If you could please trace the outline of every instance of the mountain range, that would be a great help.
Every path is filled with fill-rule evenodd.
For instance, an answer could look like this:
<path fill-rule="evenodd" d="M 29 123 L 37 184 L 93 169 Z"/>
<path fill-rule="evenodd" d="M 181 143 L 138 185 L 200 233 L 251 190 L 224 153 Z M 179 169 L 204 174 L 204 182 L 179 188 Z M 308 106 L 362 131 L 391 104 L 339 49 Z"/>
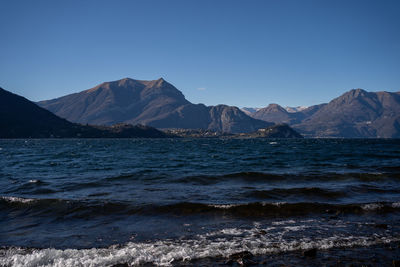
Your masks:
<path fill-rule="evenodd" d="M 287 112 L 292 113 L 301 111 L 309 107 L 303 106 L 291 107 L 287 106 L 283 108 L 287 111 Z M 262 108 L 242 107 L 241 110 L 248 115 L 249 115 L 256 112 Z"/>
<path fill-rule="evenodd" d="M 38 105 L 52 112 L 58 116 L 77 123 L 103 125 L 112 125 L 117 123 L 142 124 L 158 128 L 204 129 L 216 131 L 233 133 L 252 132 L 273 125 L 273 123 L 252 118 L 236 107 L 224 105 L 208 106 L 201 104 L 194 104 L 185 99 L 184 95 L 175 87 L 161 78 L 157 80 L 145 81 L 126 78 L 116 81 L 106 82 L 87 90 L 77 93 L 50 100 L 37 102 Z"/>
<path fill-rule="evenodd" d="M 276 123 L 286 123 L 302 134 L 307 137 L 327 137 L 376 138 L 400 138 L 400 92 L 370 92 L 360 89 L 353 89 L 334 99 L 328 103 L 313 106 L 294 112 L 289 112 L 284 108 L 276 104 L 271 104 L 265 108 L 261 108 L 249 114 L 252 117 L 258 119 Z"/>
<path fill-rule="evenodd" d="M 261 129 L 266 129 L 276 124 L 287 124 L 301 134 L 307 137 L 400 138 L 400 92 L 370 92 L 360 89 L 353 89 L 327 103 L 306 107 L 284 108 L 277 104 L 271 104 L 263 108 L 246 108 L 242 110 L 236 107 L 224 105 L 210 106 L 190 103 L 179 90 L 163 79 L 148 81 L 126 78 L 120 80 L 103 83 L 90 89 L 51 100 L 41 101 L 35 104 L 24 98 L 1 89 L 0 94 L 0 123 L 2 127 L 0 136 L 19 136 L 19 132 L 27 133 L 30 128 L 29 136 L 35 137 L 56 136 L 60 137 L 71 136 L 101 136 L 105 137 L 118 136 L 128 137 L 137 135 L 139 131 L 157 128 L 166 129 L 201 129 L 207 132 L 230 133 L 254 133 Z M 148 125 L 146 126 L 131 126 L 135 124 Z"/>

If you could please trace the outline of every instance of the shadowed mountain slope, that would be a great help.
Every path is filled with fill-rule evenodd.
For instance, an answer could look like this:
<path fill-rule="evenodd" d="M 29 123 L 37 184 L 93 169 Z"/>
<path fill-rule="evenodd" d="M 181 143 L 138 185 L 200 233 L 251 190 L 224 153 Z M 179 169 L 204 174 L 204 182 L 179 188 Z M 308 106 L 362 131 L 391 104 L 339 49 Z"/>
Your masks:
<path fill-rule="evenodd" d="M 21 96 L 12 93 L 0 88 L 0 138 L 47 138 L 51 137 L 70 138 L 80 137 L 91 138 L 112 138 L 116 137 L 120 138 L 129 137 L 168 137 L 164 133 L 153 128 L 139 125 L 135 126 L 129 125 L 118 125 L 110 127 L 102 127 L 88 126 L 72 123 L 55 115 L 49 111 L 40 107 L 34 103 Z"/>
<path fill-rule="evenodd" d="M 52 113 L 38 106 L 29 100 L 0 88 L 0 138 L 23 137 L 49 137 L 52 135 L 59 135 L 63 136 L 74 128 L 74 125 L 66 120 L 58 117 Z"/>

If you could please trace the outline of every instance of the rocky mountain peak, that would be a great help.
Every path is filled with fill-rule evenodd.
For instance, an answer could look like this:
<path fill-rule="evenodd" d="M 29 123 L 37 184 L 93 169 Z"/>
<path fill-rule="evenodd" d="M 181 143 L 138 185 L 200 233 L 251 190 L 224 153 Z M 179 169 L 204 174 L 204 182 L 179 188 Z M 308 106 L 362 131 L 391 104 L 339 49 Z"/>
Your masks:
<path fill-rule="evenodd" d="M 347 103 L 351 103 L 355 101 L 359 101 L 362 99 L 370 98 L 371 94 L 366 91 L 362 89 L 358 88 L 359 89 L 353 89 L 330 101 L 330 104 L 337 105 L 341 105 Z"/>
<path fill-rule="evenodd" d="M 130 78 L 124 78 L 119 80 L 118 80 L 115 82 L 119 85 L 118 86 L 122 87 L 126 87 L 133 86 L 141 82 L 138 81 Z"/>
<path fill-rule="evenodd" d="M 286 109 L 285 109 L 281 106 L 279 104 L 271 103 L 273 104 L 269 104 L 266 108 L 266 110 L 271 111 L 276 111 L 280 112 L 287 113 Z"/>
<path fill-rule="evenodd" d="M 366 91 L 362 89 L 358 88 L 359 89 L 353 89 L 345 93 L 339 97 L 338 98 L 356 99 L 357 98 L 364 97 L 368 96 L 369 93 Z"/>

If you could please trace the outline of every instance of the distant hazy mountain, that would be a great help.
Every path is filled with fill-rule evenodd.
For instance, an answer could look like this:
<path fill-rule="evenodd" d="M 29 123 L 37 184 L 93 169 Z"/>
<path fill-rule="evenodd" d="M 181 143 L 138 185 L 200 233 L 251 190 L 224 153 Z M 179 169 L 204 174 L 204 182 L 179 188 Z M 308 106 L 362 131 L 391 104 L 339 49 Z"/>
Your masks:
<path fill-rule="evenodd" d="M 252 115 L 250 114 L 254 113 L 260 109 L 261 108 L 258 108 L 244 107 L 240 109 L 247 115 Z"/>
<path fill-rule="evenodd" d="M 166 135 L 162 132 L 150 127 L 126 125 L 118 125 L 111 127 L 99 127 L 79 125 L 58 117 L 49 111 L 38 106 L 34 103 L 22 97 L 0 88 L 0 138 L 38 138 L 61 137 L 88 137 L 92 138 L 103 137 L 166 137 Z"/>
<path fill-rule="evenodd" d="M 283 123 L 291 125 L 299 123 L 306 118 L 310 116 L 320 109 L 324 104 L 299 109 L 299 111 L 295 112 L 288 112 L 287 109 L 277 104 L 271 104 L 266 107 L 262 108 L 251 114 L 252 117 L 261 120 L 273 122 L 279 124 Z"/>
<path fill-rule="evenodd" d="M 400 92 L 393 93 L 387 92 L 367 92 L 361 89 L 354 89 L 334 99 L 327 104 L 322 104 L 309 107 L 296 112 L 287 112 L 287 110 L 276 104 L 272 104 L 251 114 L 252 117 L 263 120 L 270 121 L 277 123 L 287 123 L 302 134 L 306 136 L 315 137 L 384 137 L 391 138 L 400 137 Z"/>
<path fill-rule="evenodd" d="M 282 108 L 288 112 L 289 113 L 293 113 L 297 112 L 302 111 L 308 108 L 307 106 L 303 106 L 291 107 L 287 106 Z M 252 114 L 262 109 L 262 108 L 244 107 L 240 109 L 246 114 L 250 116 Z"/>
<path fill-rule="evenodd" d="M 307 106 L 303 106 L 291 107 L 287 107 L 289 106 L 283 108 L 288 112 L 291 113 L 302 111 L 308 108 Z"/>
<path fill-rule="evenodd" d="M 302 133 L 309 135 L 321 137 L 371 137 L 394 138 L 400 137 L 400 92 L 393 93 L 387 92 L 367 92 L 361 89 L 353 89 L 323 106 L 313 114 L 305 119 L 300 123 L 292 126 Z"/>
<path fill-rule="evenodd" d="M 274 124 L 249 117 L 238 108 L 222 105 L 208 107 L 202 104 L 193 104 L 186 100 L 183 94 L 171 84 L 162 79 L 147 81 L 135 80 L 126 78 L 116 81 L 103 83 L 91 89 L 51 100 L 38 102 L 41 107 L 45 108 L 59 116 L 73 122 L 103 125 L 111 125 L 117 123 L 144 124 L 159 128 L 176 128 L 193 129 L 198 128 L 235 133 L 242 132 L 251 132 L 261 128 L 270 126 Z"/>

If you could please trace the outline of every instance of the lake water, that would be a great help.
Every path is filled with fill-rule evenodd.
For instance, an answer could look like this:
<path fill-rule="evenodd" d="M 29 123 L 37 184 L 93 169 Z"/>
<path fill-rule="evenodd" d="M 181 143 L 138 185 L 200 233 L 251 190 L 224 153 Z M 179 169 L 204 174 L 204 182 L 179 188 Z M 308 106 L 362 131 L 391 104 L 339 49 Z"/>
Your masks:
<path fill-rule="evenodd" d="M 338 262 L 365 262 L 380 265 L 391 264 L 393 259 L 399 260 L 400 226 L 400 140 L 367 139 L 94 139 L 72 139 L 68 140 L 0 140 L 0 266 L 111 266 L 116 264 L 197 265 L 228 265 L 230 255 L 243 251 L 253 253 L 253 263 L 276 265 L 289 263 L 311 266 Z M 300 252 L 317 247 L 318 254 L 308 260 Z"/>

